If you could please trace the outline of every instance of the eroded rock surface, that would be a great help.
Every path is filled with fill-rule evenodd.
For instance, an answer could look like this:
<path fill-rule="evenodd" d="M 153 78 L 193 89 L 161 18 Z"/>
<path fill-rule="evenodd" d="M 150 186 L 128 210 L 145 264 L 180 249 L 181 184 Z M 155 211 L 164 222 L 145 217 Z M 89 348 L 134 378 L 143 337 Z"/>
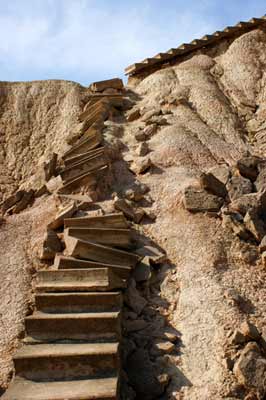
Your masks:
<path fill-rule="evenodd" d="M 264 395 L 265 355 L 262 348 L 258 349 L 238 336 L 232 343 L 232 334 L 249 316 L 265 337 L 266 293 L 264 226 L 265 205 L 261 198 L 265 185 L 265 166 L 252 163 L 250 157 L 265 159 L 266 128 L 265 123 L 265 62 L 266 32 L 258 28 L 231 42 L 224 42 L 204 54 L 199 52 L 177 65 L 167 67 L 147 77 L 129 94 L 131 107 L 123 119 L 113 116 L 104 137 L 109 147 L 112 163 L 105 188 L 108 193 L 104 213 L 113 212 L 117 206 L 125 214 L 125 203 L 130 205 L 130 220 L 143 224 L 138 229 L 144 237 L 151 239 L 167 252 L 168 263 L 163 252 L 159 262 L 150 263 L 152 268 L 134 282 L 127 293 L 124 328 L 126 336 L 126 356 L 124 396 L 166 400 L 192 400 L 249 399 Z M 3 136 L 0 160 L 4 172 L 1 178 L 1 190 L 3 199 L 20 188 L 33 189 L 40 176 L 35 167 L 42 166 L 53 152 L 60 156 L 67 148 L 67 138 L 70 133 L 76 137 L 77 117 L 86 96 L 86 89 L 69 82 L 34 82 L 36 83 L 1 84 L 1 118 L 0 127 Z M 31 209 L 24 210 L 21 215 L 8 216 L 0 228 L 4 243 L 0 273 L 3 278 L 1 314 L 5 316 L 2 323 L 0 348 L 4 366 L 1 372 L 1 380 L 4 387 L 8 379 L 11 356 L 31 297 L 29 285 L 32 275 L 32 249 L 36 250 L 44 234 L 43 221 L 52 222 L 59 211 L 55 199 L 51 196 L 38 199 Z M 201 193 L 215 201 L 215 208 L 202 208 L 202 199 L 200 210 L 209 212 L 192 213 L 182 205 L 187 188 L 193 188 L 190 193 Z M 211 172 L 222 184 L 219 198 L 203 189 L 196 189 L 202 173 Z M 133 190 L 140 183 L 151 189 L 137 197 Z M 143 159 L 139 139 L 146 142 L 150 153 Z M 136 362 L 146 362 L 147 370 L 135 369 Z M 111 197 L 111 193 L 118 194 L 119 204 L 114 201 Z M 14 247 L 14 235 L 23 239 Z M 249 365 L 253 365 L 251 374 L 246 374 Z M 98 191 L 94 197 L 105 196 Z M 145 248 L 143 242 L 137 250 Z M 28 243 L 29 233 L 33 239 Z M 156 215 L 149 219 L 146 215 Z"/>
<path fill-rule="evenodd" d="M 253 387 L 241 386 L 232 372 L 235 359 L 224 363 L 230 330 L 250 315 L 265 335 L 265 273 L 263 267 L 264 257 L 260 257 L 258 244 L 264 233 L 261 223 L 263 216 L 259 217 L 259 227 L 244 220 L 246 213 L 254 208 L 261 213 L 261 208 L 258 191 L 263 190 L 264 178 L 263 166 L 256 166 L 256 157 L 265 157 L 265 131 L 263 115 L 265 115 L 265 51 L 266 33 L 259 29 L 245 34 L 230 43 L 223 43 L 205 54 L 191 55 L 188 60 L 156 72 L 145 78 L 134 89 L 141 98 L 134 107 L 151 115 L 153 110 L 167 121 L 166 126 L 155 122 L 156 127 L 150 137 L 146 138 L 150 151 L 149 156 L 154 167 L 143 176 L 136 171 L 136 178 L 150 187 L 150 195 L 153 199 L 152 210 L 158 216 L 154 222 L 143 227 L 147 236 L 151 237 L 165 249 L 176 273 L 176 281 L 166 278 L 159 291 L 168 303 L 170 311 L 167 317 L 168 323 L 180 333 L 181 345 L 178 361 L 168 362 L 168 367 L 164 366 L 171 378 L 163 399 L 207 400 L 216 399 L 241 399 L 254 397 Z M 201 174 L 212 172 L 226 187 L 229 195 L 224 204 L 236 214 L 227 214 L 228 219 L 238 215 L 232 230 L 232 221 L 228 224 L 221 223 L 227 211 L 221 210 L 221 217 L 215 217 L 209 213 L 191 213 L 183 208 L 184 193 L 188 190 L 209 195 L 207 191 L 200 192 L 198 186 Z M 130 151 L 123 152 L 126 159 L 137 161 L 134 150 L 138 145 L 133 133 L 140 129 L 144 131 L 151 125 L 141 118 L 126 124 L 123 140 Z M 227 296 L 228 290 L 238 296 Z M 117 168 L 120 173 L 123 169 L 121 163 Z M 161 104 L 161 116 L 158 112 L 158 104 Z M 236 166 L 241 158 L 243 164 Z M 173 302 L 173 291 L 177 303 Z"/>
<path fill-rule="evenodd" d="M 19 187 L 34 189 L 39 189 L 43 172 L 43 164 L 49 160 L 54 152 L 62 154 L 67 145 L 66 139 L 70 132 L 77 129 L 77 114 L 81 109 L 86 98 L 86 89 L 75 83 L 66 81 L 37 81 L 24 83 L 16 83 L 0 82 L 0 112 L 1 116 L 0 123 L 1 140 L 0 157 L 0 202 Z M 46 172 L 51 176 L 51 171 Z"/>

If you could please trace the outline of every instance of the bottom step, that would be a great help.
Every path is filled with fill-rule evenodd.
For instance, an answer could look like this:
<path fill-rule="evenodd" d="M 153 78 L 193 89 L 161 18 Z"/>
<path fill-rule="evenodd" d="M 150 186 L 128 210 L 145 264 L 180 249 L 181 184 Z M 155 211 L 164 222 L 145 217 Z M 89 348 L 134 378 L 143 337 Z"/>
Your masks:
<path fill-rule="evenodd" d="M 1 399 L 6 400 L 117 400 L 117 389 L 118 381 L 117 377 L 112 377 L 110 378 L 106 378 L 57 382 L 44 382 L 40 383 L 21 379 L 16 379 L 11 383 L 10 387 Z"/>
<path fill-rule="evenodd" d="M 112 376 L 119 368 L 118 351 L 118 343 L 65 343 L 63 344 L 43 344 L 25 345 L 17 351 L 14 357 L 14 362 L 16 375 L 28 380 L 41 381 L 57 381 L 79 379 L 86 379 L 94 377 Z"/>

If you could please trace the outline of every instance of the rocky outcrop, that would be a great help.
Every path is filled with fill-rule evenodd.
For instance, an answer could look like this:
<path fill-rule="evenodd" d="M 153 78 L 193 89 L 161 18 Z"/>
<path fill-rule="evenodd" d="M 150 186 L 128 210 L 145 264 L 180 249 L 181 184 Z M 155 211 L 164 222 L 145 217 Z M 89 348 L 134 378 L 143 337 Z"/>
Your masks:
<path fill-rule="evenodd" d="M 0 166 L 1 171 L 0 184 L 1 194 L 0 201 L 4 200 L 18 188 L 27 190 L 32 189 L 39 189 L 42 184 L 43 170 L 43 164 L 55 153 L 62 153 L 66 145 L 66 139 L 69 132 L 76 130 L 78 126 L 76 116 L 86 100 L 87 90 L 76 83 L 64 81 L 37 81 L 25 83 L 14 83 L 2 82 L 0 86 L 1 96 L 1 103 L 0 107 L 1 115 L 0 127 L 1 131 L 1 147 Z"/>
<path fill-rule="evenodd" d="M 117 288 L 125 290 L 125 302 L 122 319 L 123 329 L 121 398 L 151 398 L 195 400 L 202 399 L 259 399 L 265 397 L 264 378 L 265 349 L 264 332 L 266 308 L 264 303 L 266 254 L 265 239 L 265 160 L 264 97 L 265 29 L 255 29 L 236 38 L 232 37 L 209 50 L 204 49 L 173 65 L 169 65 L 143 79 L 134 90 L 121 89 L 117 80 L 108 89 L 103 81 L 87 89 L 71 83 L 45 83 L 42 90 L 41 84 L 3 84 L 7 93 L 1 104 L 3 130 L 6 136 L 4 146 L 8 172 L 3 200 L 10 198 L 5 205 L 5 222 L 1 225 L 0 234 L 7 245 L 2 247 L 4 264 L 1 268 L 2 314 L 5 318 L 0 344 L 5 351 L 1 379 L 6 383 L 13 351 L 30 296 L 28 287 L 31 276 L 40 265 L 35 256 L 48 226 L 56 234 L 67 254 L 55 255 L 54 272 L 50 269 L 37 274 L 36 287 L 44 291 L 62 287 L 104 289 Z M 8 212 L 22 200 L 20 190 L 34 190 L 35 202 L 17 214 Z M 20 136 L 10 117 L 9 108 L 16 115 L 29 115 L 28 121 L 19 123 Z M 137 264 L 126 290 L 122 281 L 127 278 L 131 270 L 130 264 L 141 257 L 143 261 Z M 59 155 L 55 168 L 44 167 L 54 152 Z M 18 166 L 13 165 L 10 147 L 14 147 Z M 118 351 L 112 346 L 105 350 L 116 357 Z M 72 320 L 73 333 L 79 336 L 78 326 Z M 136 362 L 146 364 L 146 370 L 135 368 Z M 77 388 L 82 398 L 87 383 Z M 99 327 L 90 315 L 86 323 Z M 19 139 L 18 149 L 14 144 L 13 131 Z M 128 236 L 129 225 L 134 227 L 131 241 Z M 106 305 L 103 293 L 96 300 Z M 17 230 L 21 239 L 13 247 Z M 117 315 L 113 315 L 110 327 L 117 323 Z M 108 390 L 116 385 L 115 379 L 109 382 Z M 86 348 L 86 356 L 91 357 L 92 348 Z M 99 263 L 103 263 L 101 271 L 94 272 Z M 30 326 L 37 322 L 29 316 Z M 64 389 L 74 390 L 64 382 Z M 43 195 L 44 185 L 50 194 Z M 132 257 L 132 246 L 138 256 Z M 107 395 L 96 391 L 97 396 Z M 62 221 L 66 224 L 64 235 Z M 65 307 L 65 299 L 59 307 Z"/>

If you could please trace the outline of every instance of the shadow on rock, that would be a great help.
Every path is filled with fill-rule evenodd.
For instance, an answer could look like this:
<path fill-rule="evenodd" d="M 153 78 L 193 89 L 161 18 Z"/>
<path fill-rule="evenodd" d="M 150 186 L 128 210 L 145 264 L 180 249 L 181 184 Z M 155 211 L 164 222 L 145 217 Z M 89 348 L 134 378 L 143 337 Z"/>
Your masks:
<path fill-rule="evenodd" d="M 121 349 L 122 355 L 121 396 L 121 400 L 140 399 L 138 400 L 172 399 L 172 393 L 179 391 L 184 386 L 191 386 L 191 382 L 184 376 L 177 366 L 180 350 L 182 346 L 181 333 L 174 328 L 169 322 L 168 317 L 175 305 L 162 296 L 161 288 L 165 281 L 171 277 L 175 267 L 168 262 L 165 252 L 147 237 L 139 235 L 136 252 L 144 257 L 133 271 L 124 294 L 124 304 L 122 320 L 123 336 Z M 179 286 L 176 285 L 175 296 Z"/>

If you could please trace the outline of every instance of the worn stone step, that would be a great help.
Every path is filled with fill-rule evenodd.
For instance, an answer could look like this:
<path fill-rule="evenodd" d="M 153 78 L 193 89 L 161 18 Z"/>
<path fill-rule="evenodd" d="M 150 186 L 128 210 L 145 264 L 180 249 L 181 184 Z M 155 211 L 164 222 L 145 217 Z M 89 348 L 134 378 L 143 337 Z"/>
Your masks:
<path fill-rule="evenodd" d="M 29 338 L 25 338 L 27 343 L 39 341 L 44 342 L 53 342 L 63 340 L 80 340 L 91 341 L 116 340 L 120 335 L 120 316 L 119 312 L 100 312 L 61 314 L 52 314 L 35 311 L 31 316 L 27 316 L 25 320 L 26 331 Z"/>
<path fill-rule="evenodd" d="M 63 181 L 64 182 L 68 182 L 79 176 L 83 173 L 90 172 L 94 171 L 106 165 L 106 158 L 101 154 L 97 155 L 96 155 L 92 158 L 90 157 L 77 162 L 77 163 L 72 164 L 64 169 L 60 172 L 60 175 Z"/>
<path fill-rule="evenodd" d="M 103 97 L 101 98 L 96 98 L 94 102 L 91 102 L 91 100 L 88 101 L 84 107 L 82 112 L 80 113 L 78 117 L 78 121 L 81 122 L 85 121 L 92 112 L 99 108 L 99 105 L 108 104 L 108 100 Z"/>
<path fill-rule="evenodd" d="M 109 116 L 110 104 L 108 100 L 104 98 L 99 98 L 97 101 L 90 105 L 86 107 L 86 110 L 85 110 L 80 114 L 78 118 L 80 122 L 85 122 L 89 121 L 90 123 L 89 125 L 85 124 L 85 127 L 90 125 L 95 122 L 99 119 L 99 117 L 104 121 Z"/>
<path fill-rule="evenodd" d="M 93 268 L 89 269 L 45 270 L 38 271 L 37 276 L 36 290 L 39 292 L 55 292 L 57 291 L 62 292 L 95 291 L 106 291 L 125 287 L 125 281 L 115 275 L 112 271 L 107 268 Z"/>
<path fill-rule="evenodd" d="M 76 144 L 71 147 L 62 157 L 63 160 L 67 159 L 74 156 L 88 152 L 88 151 L 96 149 L 101 143 L 102 141 L 102 137 L 101 130 L 98 126 L 94 125 L 90 129 L 86 131 Z"/>
<path fill-rule="evenodd" d="M 123 279 L 128 279 L 132 270 L 132 268 L 127 266 L 116 265 L 100 263 L 93 261 L 83 260 L 71 257 L 64 256 L 60 254 L 57 254 L 54 261 L 54 267 L 58 269 L 72 269 L 76 268 L 80 269 L 85 268 L 108 268 L 112 270 L 117 276 Z"/>
<path fill-rule="evenodd" d="M 93 107 L 96 105 L 95 104 L 91 107 L 94 108 L 94 109 L 87 113 L 87 115 L 83 122 L 83 129 L 87 130 L 88 129 L 94 124 L 101 123 L 103 124 L 108 118 L 110 114 L 110 106 L 107 102 L 103 102 L 105 103 L 97 104 L 97 107 Z"/>
<path fill-rule="evenodd" d="M 116 246 L 114 247 L 132 248 L 132 243 L 133 245 L 131 234 L 131 230 L 127 229 L 96 228 L 75 227 L 70 228 L 66 228 L 64 232 L 64 238 L 71 236 L 76 238 L 93 242 L 105 245 Z"/>
<path fill-rule="evenodd" d="M 47 313 L 81 313 L 111 311 L 120 311 L 122 304 L 122 296 L 120 292 L 105 292 L 101 293 L 95 292 L 85 293 L 76 292 L 72 293 L 37 293 L 35 297 L 35 306 L 37 310 Z"/>
<path fill-rule="evenodd" d="M 124 102 L 124 98 L 123 94 L 119 93 L 100 93 L 96 94 L 97 93 L 94 94 L 89 96 L 89 100 L 84 109 L 81 115 L 80 113 L 79 119 L 80 121 L 85 118 L 84 117 L 87 110 L 87 109 L 93 105 L 101 99 L 106 99 L 104 100 L 108 101 L 109 105 L 114 107 L 116 108 L 120 108 L 123 106 Z"/>
<path fill-rule="evenodd" d="M 128 224 L 125 218 L 123 213 L 116 213 L 112 214 L 108 214 L 101 216 L 92 217 L 70 218 L 65 218 L 64 223 L 65 228 L 76 227 L 99 228 L 125 229 L 128 228 Z"/>
<path fill-rule="evenodd" d="M 74 238 L 70 236 L 66 236 L 65 241 L 67 254 L 72 257 L 78 257 L 76 258 L 86 259 L 94 261 L 106 263 L 110 263 L 115 265 L 130 266 L 132 267 L 136 265 L 139 260 L 139 256 L 135 254 L 105 246 L 90 242 L 79 239 Z"/>
<path fill-rule="evenodd" d="M 67 158 L 64 161 L 65 166 L 67 167 L 71 165 L 81 161 L 90 157 L 91 158 L 95 157 L 96 155 L 100 155 L 104 154 L 104 147 L 102 147 L 92 150 L 89 151 L 85 153 L 79 154 L 75 156 Z"/>
<path fill-rule="evenodd" d="M 17 378 L 13 381 L 8 390 L 2 397 L 3 400 L 117 400 L 117 393 L 118 379 L 115 375 L 114 377 L 101 378 L 97 379 L 89 379 L 68 381 L 50 382 L 36 382 Z"/>
<path fill-rule="evenodd" d="M 87 378 L 109 376 L 116 372 L 114 371 L 119 368 L 118 343 L 81 343 L 47 344 L 25 345 L 17 351 L 13 358 L 16 375 L 31 380 L 45 381 L 52 380 L 63 380 L 82 379 Z"/>
<path fill-rule="evenodd" d="M 99 168 L 91 172 L 89 172 L 83 173 L 69 181 L 66 182 L 58 191 L 59 195 L 60 193 L 62 194 L 71 192 L 71 191 L 79 186 L 84 185 L 86 185 L 92 188 L 96 185 L 97 181 L 97 178 L 99 178 L 102 172 L 106 172 L 107 166 L 103 167 Z"/>
<path fill-rule="evenodd" d="M 119 90 L 123 90 L 124 87 L 123 82 L 120 78 L 113 78 L 107 80 L 95 82 L 90 85 L 90 87 L 89 87 L 92 92 L 102 92 L 106 89 L 112 88 L 115 89 Z"/>

